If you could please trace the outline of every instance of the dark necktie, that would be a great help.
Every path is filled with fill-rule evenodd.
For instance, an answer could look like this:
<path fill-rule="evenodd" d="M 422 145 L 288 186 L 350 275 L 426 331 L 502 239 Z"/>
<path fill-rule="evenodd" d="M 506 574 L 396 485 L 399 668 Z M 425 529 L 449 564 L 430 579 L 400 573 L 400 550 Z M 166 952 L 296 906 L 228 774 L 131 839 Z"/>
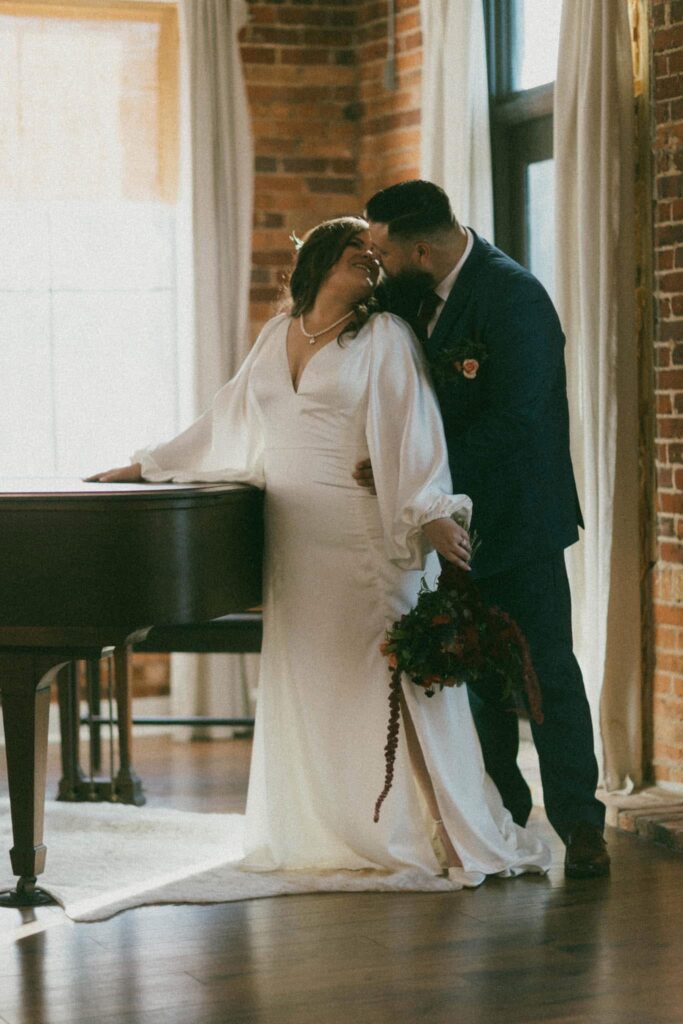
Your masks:
<path fill-rule="evenodd" d="M 428 327 L 433 317 L 436 310 L 442 301 L 439 295 L 431 289 L 425 293 L 422 299 L 415 322 L 417 336 L 423 343 L 427 341 L 428 337 Z"/>

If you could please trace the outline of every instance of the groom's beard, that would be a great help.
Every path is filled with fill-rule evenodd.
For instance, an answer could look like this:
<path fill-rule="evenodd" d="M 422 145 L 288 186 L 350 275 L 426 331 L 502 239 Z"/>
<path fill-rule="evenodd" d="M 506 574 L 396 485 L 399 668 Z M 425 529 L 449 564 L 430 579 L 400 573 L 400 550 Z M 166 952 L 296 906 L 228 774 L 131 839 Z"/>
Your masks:
<path fill-rule="evenodd" d="M 391 276 L 383 273 L 377 293 L 377 297 L 382 307 L 398 314 L 409 320 L 416 314 L 426 291 L 433 287 L 434 281 L 431 275 L 424 271 L 410 269 Z"/>

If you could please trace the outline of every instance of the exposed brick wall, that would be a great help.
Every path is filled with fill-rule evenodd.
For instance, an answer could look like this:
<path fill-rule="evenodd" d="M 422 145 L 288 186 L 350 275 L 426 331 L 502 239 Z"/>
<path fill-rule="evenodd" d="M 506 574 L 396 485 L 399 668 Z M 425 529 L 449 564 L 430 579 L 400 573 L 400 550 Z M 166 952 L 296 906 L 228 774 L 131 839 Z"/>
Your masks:
<path fill-rule="evenodd" d="M 654 776 L 659 781 L 683 783 L 683 213 L 683 2 L 679 0 L 650 0 L 650 20 L 652 62 L 655 231 L 655 390 L 654 397 L 656 420 L 655 452 L 657 476 L 657 538 L 658 556 L 654 580 L 655 662 L 654 683 Z"/>
<path fill-rule="evenodd" d="M 249 0 L 250 19 L 241 39 L 255 147 L 255 224 L 251 297 L 252 335 L 272 313 L 280 293 L 281 275 L 291 258 L 290 231 L 301 234 L 324 218 L 361 211 L 368 196 L 385 184 L 418 175 L 419 147 L 421 41 L 418 0 L 396 0 L 396 88 L 386 88 L 384 79 L 387 49 L 387 0 Z"/>
<path fill-rule="evenodd" d="M 251 300 L 252 334 L 272 315 L 279 296 L 282 271 L 290 265 L 293 249 L 288 235 L 294 230 L 300 235 L 323 219 L 361 210 L 358 173 L 359 118 L 358 53 L 356 48 L 357 0 L 315 0 L 309 4 L 288 0 L 249 0 L 249 24 L 243 32 L 241 46 L 255 143 L 255 219 Z"/>
<path fill-rule="evenodd" d="M 387 0 L 371 0 L 359 5 L 358 38 L 360 97 L 363 113 L 360 144 L 359 172 L 364 200 L 379 189 L 395 182 L 419 176 L 420 140 L 420 101 L 422 50 L 419 0 L 396 0 L 395 65 L 395 88 L 387 88 L 385 77 L 387 66 Z"/>

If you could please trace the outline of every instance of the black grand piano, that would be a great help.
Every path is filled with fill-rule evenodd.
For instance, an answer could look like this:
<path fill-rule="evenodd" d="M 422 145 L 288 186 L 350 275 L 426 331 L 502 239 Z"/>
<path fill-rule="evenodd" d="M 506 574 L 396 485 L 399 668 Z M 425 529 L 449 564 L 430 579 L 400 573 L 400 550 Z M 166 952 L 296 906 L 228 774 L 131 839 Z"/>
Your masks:
<path fill-rule="evenodd" d="M 0 685 L 14 844 L 9 855 L 18 886 L 5 903 L 27 906 L 42 899 L 35 880 L 45 867 L 46 851 L 43 835 L 48 718 L 51 682 L 62 665 L 73 660 L 97 658 L 104 647 L 124 648 L 128 635 L 150 626 L 201 622 L 258 605 L 261 597 L 263 494 L 258 489 L 237 485 L 88 484 L 77 480 L 0 480 Z"/>

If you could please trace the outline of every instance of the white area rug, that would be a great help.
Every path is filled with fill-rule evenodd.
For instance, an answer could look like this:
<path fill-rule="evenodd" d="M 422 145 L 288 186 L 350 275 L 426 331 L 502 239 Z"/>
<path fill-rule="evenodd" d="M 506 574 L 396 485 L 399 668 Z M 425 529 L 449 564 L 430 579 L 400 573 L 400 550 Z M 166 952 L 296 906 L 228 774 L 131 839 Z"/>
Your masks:
<path fill-rule="evenodd" d="M 241 871 L 236 863 L 241 854 L 243 821 L 242 815 L 202 814 L 110 804 L 76 804 L 47 801 L 45 821 L 45 842 L 48 848 L 46 870 L 37 883 L 57 900 L 69 917 L 77 921 L 103 920 L 125 909 L 145 905 L 175 903 L 215 903 L 292 894 L 347 891 L 448 891 L 457 888 L 452 882 L 420 872 L 384 873 L 359 871 L 312 873 L 303 872 L 259 873 Z M 8 854 L 12 841 L 8 799 L 0 800 L 0 889 L 14 887 Z"/>

